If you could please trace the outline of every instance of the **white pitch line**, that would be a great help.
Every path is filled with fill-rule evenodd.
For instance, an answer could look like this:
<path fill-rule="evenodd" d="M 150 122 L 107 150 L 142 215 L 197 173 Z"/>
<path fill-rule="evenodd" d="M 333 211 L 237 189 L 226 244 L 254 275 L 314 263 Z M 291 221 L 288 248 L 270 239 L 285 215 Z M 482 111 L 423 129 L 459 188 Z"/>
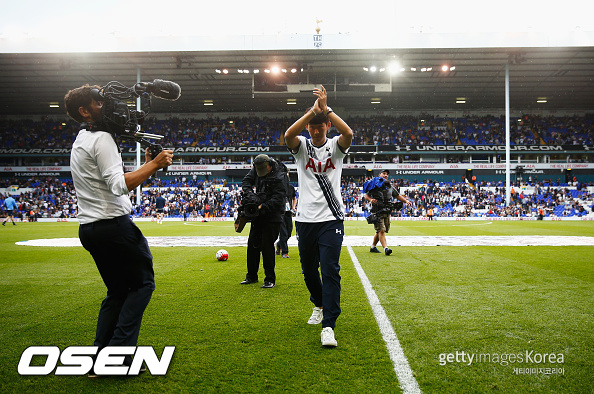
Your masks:
<path fill-rule="evenodd" d="M 384 340 L 394 367 L 400 385 L 404 393 L 422 393 L 415 378 L 395 332 L 386 313 L 381 304 L 370 282 L 360 264 L 351 246 L 347 246 L 350 255 L 356 270 L 360 278 L 368 298 L 381 333 Z"/>

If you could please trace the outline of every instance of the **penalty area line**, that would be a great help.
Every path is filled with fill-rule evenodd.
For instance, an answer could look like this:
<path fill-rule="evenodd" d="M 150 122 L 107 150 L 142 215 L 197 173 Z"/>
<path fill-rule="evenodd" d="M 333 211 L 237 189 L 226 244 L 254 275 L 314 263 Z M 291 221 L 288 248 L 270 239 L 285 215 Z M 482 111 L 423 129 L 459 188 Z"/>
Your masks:
<path fill-rule="evenodd" d="M 415 378 L 395 332 L 388 317 L 377 296 L 370 282 L 360 264 L 351 246 L 347 246 L 352 261 L 359 276 L 362 283 L 381 333 L 394 366 L 395 371 L 403 393 L 422 393 Z"/>

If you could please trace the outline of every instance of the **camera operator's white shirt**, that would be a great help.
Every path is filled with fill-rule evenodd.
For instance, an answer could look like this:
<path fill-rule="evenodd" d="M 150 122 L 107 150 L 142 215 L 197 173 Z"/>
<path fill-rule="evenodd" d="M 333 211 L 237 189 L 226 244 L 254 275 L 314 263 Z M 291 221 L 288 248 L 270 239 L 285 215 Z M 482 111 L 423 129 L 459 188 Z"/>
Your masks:
<path fill-rule="evenodd" d="M 341 195 L 341 179 L 343 160 L 346 155 L 338 145 L 338 136 L 327 140 L 321 147 L 315 147 L 310 140 L 302 136 L 298 136 L 300 143 L 297 152 L 293 153 L 297 166 L 299 189 L 297 212 L 295 218 L 295 222 L 320 222 L 336 220 L 344 220 L 344 208 Z"/>
<path fill-rule="evenodd" d="M 78 134 L 71 151 L 71 171 L 78 200 L 78 220 L 83 224 L 130 214 L 132 207 L 131 201 L 127 195 L 128 191 L 125 181 L 122 160 L 115 142 L 109 133 L 101 131 L 91 132 L 83 128 Z"/>

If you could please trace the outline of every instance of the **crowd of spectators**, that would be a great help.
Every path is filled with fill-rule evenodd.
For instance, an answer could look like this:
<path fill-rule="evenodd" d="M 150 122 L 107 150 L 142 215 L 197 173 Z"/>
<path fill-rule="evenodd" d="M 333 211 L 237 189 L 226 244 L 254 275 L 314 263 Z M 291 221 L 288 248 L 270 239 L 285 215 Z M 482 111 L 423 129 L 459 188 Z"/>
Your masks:
<path fill-rule="evenodd" d="M 559 217 L 585 216 L 591 213 L 594 202 L 594 193 L 590 193 L 587 185 L 577 184 L 571 186 L 558 184 L 548 180 L 531 184 L 516 184 L 511 188 L 512 203 L 507 207 L 505 189 L 502 182 L 480 182 L 474 186 L 461 182 L 437 182 L 429 180 L 418 182 L 403 180 L 392 180 L 393 184 L 399 188 L 400 192 L 413 202 L 413 206 L 392 212 L 395 217 L 425 217 L 431 207 L 436 217 L 535 217 L 539 215 Z M 241 187 L 237 184 L 227 184 L 225 179 L 205 180 L 179 180 L 175 183 L 154 178 L 143 190 L 139 204 L 136 204 L 136 196 L 132 192 L 133 212 L 134 217 L 154 217 L 156 199 L 160 194 L 166 199 L 165 216 L 189 220 L 207 220 L 214 217 L 234 217 L 241 200 Z M 11 192 L 0 193 L 0 205 L 10 193 L 15 199 L 19 207 L 14 216 L 31 222 L 43 217 L 60 218 L 73 218 L 77 216 L 76 195 L 71 179 L 33 178 L 26 181 L 15 179 L 3 180 L 0 186 L 13 188 Z M 365 178 L 345 177 L 342 182 L 342 194 L 347 216 L 352 217 L 367 217 L 372 207 L 364 200 L 362 188 Z"/>
<path fill-rule="evenodd" d="M 424 216 L 431 206 L 438 216 L 532 216 L 541 210 L 547 215 L 563 216 L 586 215 L 591 208 L 592 196 L 584 190 L 573 190 L 548 182 L 537 183 L 533 193 L 513 193 L 514 204 L 505 207 L 505 191 L 502 184 L 479 184 L 476 190 L 463 183 L 410 182 L 401 180 L 399 185 L 403 193 L 414 203 L 414 207 L 395 212 L 394 216 Z M 425 115 L 421 116 L 389 116 L 351 117 L 346 120 L 356 132 L 352 145 L 499 145 L 505 142 L 505 118 L 492 116 L 453 118 Z M 170 147 L 203 146 L 230 146 L 279 145 L 282 132 L 290 126 L 290 118 L 238 117 L 197 119 L 181 117 L 162 119 L 148 117 L 143 125 L 143 131 L 163 135 L 162 145 Z M 203 218 L 233 216 L 240 201 L 240 191 L 237 185 L 227 185 L 225 180 L 199 180 L 195 177 L 170 180 L 152 179 L 138 206 L 134 206 L 134 215 L 146 217 L 154 214 L 154 200 L 160 192 L 168 199 L 167 212 L 170 216 Z M 593 115 L 566 117 L 526 116 L 511 120 L 511 144 L 538 145 L 594 145 Z M 32 220 L 41 217 L 58 217 L 67 218 L 76 216 L 76 196 L 71 179 L 30 179 L 25 181 L 16 179 L 0 179 L 0 189 L 18 185 L 25 193 L 16 192 L 20 217 Z M 79 127 L 75 121 L 65 120 L 42 119 L 38 121 L 0 119 L 0 148 L 42 149 L 47 148 L 70 148 Z M 365 205 L 361 190 L 364 180 L 348 177 L 343 180 L 343 198 L 348 216 L 367 216 L 370 207 Z M 5 194 L 0 197 L 0 204 L 5 199 Z M 211 157 L 208 161 L 222 159 Z"/>
<path fill-rule="evenodd" d="M 18 206 L 18 212 L 14 212 L 14 216 L 23 220 L 34 221 L 41 217 L 69 218 L 76 217 L 77 213 L 77 199 L 73 184 L 71 179 L 41 178 L 34 178 L 24 181 L 15 178 L 11 179 L 3 179 L 0 183 L 0 187 L 5 189 L 10 188 L 15 190 L 2 193 L 0 193 L 0 204 L 2 207 L 2 216 L 4 216 L 4 200 L 11 194 L 16 201 Z"/>
<path fill-rule="evenodd" d="M 461 118 L 450 118 L 427 115 L 423 116 L 390 116 L 350 117 L 346 119 L 355 132 L 353 145 L 497 145 L 505 143 L 505 117 L 486 116 L 482 117 L 472 116 Z M 200 119 L 173 117 L 163 120 L 148 116 L 143 125 L 143 131 L 163 135 L 162 145 L 169 147 L 204 146 L 254 146 L 279 145 L 282 132 L 291 125 L 290 118 L 279 118 L 237 117 Z M 594 132 L 593 117 L 589 115 L 581 117 L 546 117 L 526 115 L 519 119 L 510 119 L 510 144 L 515 145 L 594 145 Z M 78 124 L 71 120 L 60 121 L 45 119 L 40 121 L 0 119 L 0 148 L 70 148 L 78 130 Z"/>
<path fill-rule="evenodd" d="M 413 208 L 408 208 L 396 213 L 396 216 L 406 216 L 413 217 L 426 216 L 429 208 L 433 209 L 436 217 L 537 217 L 541 215 L 545 217 L 553 216 L 558 217 L 586 216 L 591 213 L 594 202 L 594 194 L 590 193 L 586 188 L 561 186 L 553 186 L 552 182 L 538 183 L 529 188 L 530 192 L 524 191 L 525 185 L 518 184 L 512 187 L 510 192 L 511 196 L 510 204 L 506 205 L 506 191 L 502 182 L 494 183 L 482 182 L 474 187 L 464 183 L 430 183 L 419 187 L 407 188 L 404 193 L 414 204 Z"/>

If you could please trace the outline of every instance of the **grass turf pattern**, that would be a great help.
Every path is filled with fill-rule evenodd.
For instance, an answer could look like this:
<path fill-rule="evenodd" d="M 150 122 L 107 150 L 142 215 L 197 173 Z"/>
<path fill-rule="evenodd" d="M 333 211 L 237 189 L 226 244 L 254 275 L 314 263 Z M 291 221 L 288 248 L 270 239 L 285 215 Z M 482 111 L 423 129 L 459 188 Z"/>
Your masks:
<path fill-rule="evenodd" d="M 77 237 L 77 223 L 21 223 L 0 229 L 0 378 L 0 392 L 262 392 L 292 392 L 391 393 L 400 391 L 396 375 L 361 284 L 345 247 L 342 253 L 342 314 L 337 323 L 336 336 L 339 346 L 334 349 L 321 348 L 319 338 L 321 327 L 306 325 L 312 307 L 302 278 L 296 248 L 291 248 L 289 260 L 277 257 L 277 288 L 264 290 L 257 285 L 239 286 L 245 274 L 245 247 L 229 247 L 230 261 L 220 263 L 214 258 L 218 246 L 153 248 L 157 289 L 145 314 L 138 345 L 153 345 L 159 356 L 164 346 L 175 345 L 176 350 L 167 376 L 114 377 L 91 380 L 84 377 L 50 376 L 19 376 L 16 369 L 22 350 L 33 345 L 79 346 L 92 344 L 98 308 L 106 292 L 92 259 L 84 249 L 17 246 L 15 242 L 29 239 Z M 594 247 L 586 246 L 470 247 L 397 247 L 392 256 L 370 254 L 367 247 L 352 247 L 392 324 L 422 392 L 587 392 L 591 391 L 593 356 Z M 393 222 L 390 235 L 425 236 L 448 235 L 468 236 L 523 235 L 594 236 L 592 222 L 443 222 Z M 185 225 L 181 222 L 137 223 L 146 236 L 234 236 L 231 222 Z M 470 354 L 564 354 L 563 364 L 540 363 L 452 362 L 440 366 L 440 354 Z M 345 235 L 373 235 L 372 227 L 362 222 L 345 222 Z M 563 368 L 563 374 L 515 374 L 514 368 Z"/>

